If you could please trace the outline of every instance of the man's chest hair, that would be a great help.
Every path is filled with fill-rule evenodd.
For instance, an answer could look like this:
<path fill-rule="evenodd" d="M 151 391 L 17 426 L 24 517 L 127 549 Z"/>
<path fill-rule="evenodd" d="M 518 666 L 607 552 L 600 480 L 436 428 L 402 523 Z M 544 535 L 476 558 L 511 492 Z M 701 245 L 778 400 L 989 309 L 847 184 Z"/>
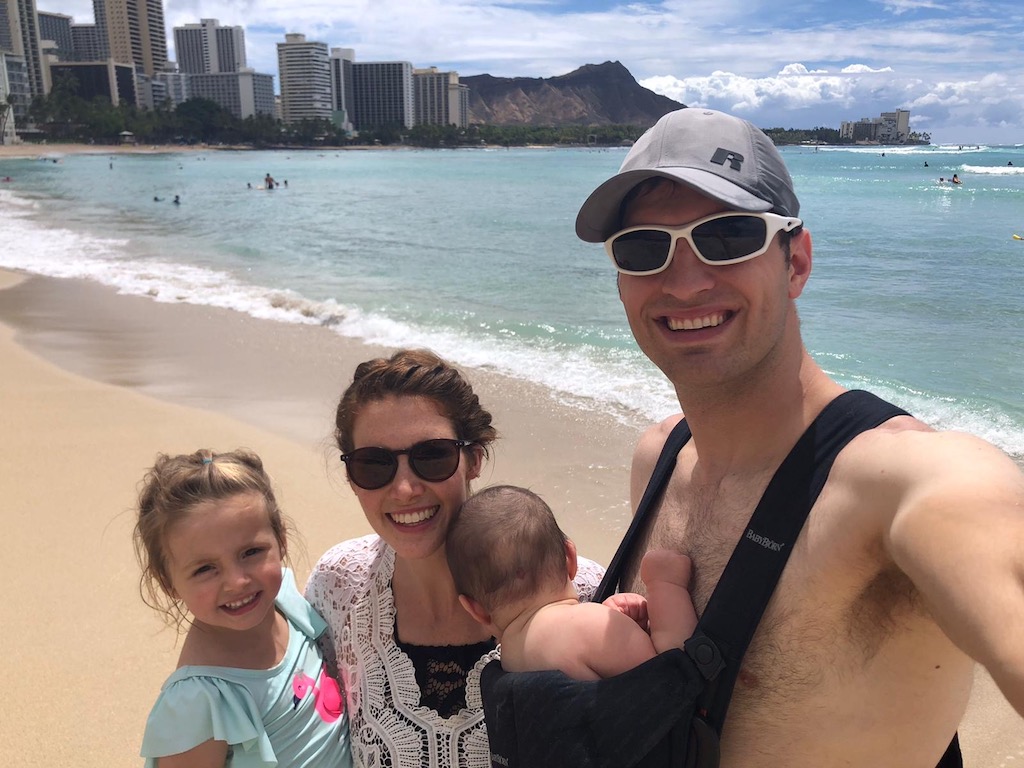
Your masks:
<path fill-rule="evenodd" d="M 868 518 L 855 495 L 844 492 L 834 493 L 828 484 L 811 510 L 758 632 L 762 637 L 806 632 L 818 635 L 836 633 L 869 651 L 891 626 L 893 616 L 921 608 L 919 598 L 911 583 L 885 556 L 872 533 L 851 525 L 850 515 Z M 643 592 L 638 576 L 639 559 L 647 549 L 665 548 L 688 555 L 694 564 L 690 590 L 698 615 L 702 614 L 771 477 L 769 473 L 741 484 L 722 483 L 713 487 L 681 484 L 669 488 L 626 571 L 625 587 Z"/>
<path fill-rule="evenodd" d="M 643 552 L 649 549 L 669 549 L 689 556 L 693 563 L 690 591 L 698 613 L 702 613 L 770 478 L 767 474 L 762 478 L 753 478 L 742 485 L 726 482 L 704 485 L 688 483 L 674 483 L 667 489 L 661 504 L 651 520 L 627 572 L 627 580 L 638 590 L 643 588 L 638 579 L 638 564 Z"/>

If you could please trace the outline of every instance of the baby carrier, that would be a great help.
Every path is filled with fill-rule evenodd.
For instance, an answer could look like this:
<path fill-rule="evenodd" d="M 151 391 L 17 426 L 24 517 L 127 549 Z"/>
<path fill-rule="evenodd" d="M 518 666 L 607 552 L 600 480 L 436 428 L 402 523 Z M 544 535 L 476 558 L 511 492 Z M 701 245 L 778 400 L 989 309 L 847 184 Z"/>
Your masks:
<path fill-rule="evenodd" d="M 769 483 L 731 557 L 694 632 L 681 650 L 668 651 L 621 675 L 598 681 L 576 681 L 557 671 L 505 673 L 496 660 L 482 671 L 481 689 L 493 768 L 718 768 L 719 740 L 739 666 L 810 510 L 823 487 L 837 454 L 858 434 L 906 412 L 864 391 L 849 391 L 831 401 L 800 438 Z M 633 520 L 593 600 L 602 601 L 615 592 L 631 550 L 671 476 L 679 450 L 691 437 L 684 419 L 670 433 Z M 938 768 L 962 768 L 956 736 Z"/>

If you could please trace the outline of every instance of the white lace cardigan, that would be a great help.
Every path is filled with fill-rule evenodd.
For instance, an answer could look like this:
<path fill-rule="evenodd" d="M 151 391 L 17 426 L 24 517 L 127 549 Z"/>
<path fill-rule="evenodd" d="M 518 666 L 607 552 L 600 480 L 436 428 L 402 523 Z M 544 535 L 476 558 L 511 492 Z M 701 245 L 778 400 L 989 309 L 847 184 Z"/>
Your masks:
<path fill-rule="evenodd" d="M 466 683 L 466 707 L 453 717 L 443 719 L 437 711 L 421 705 L 413 662 L 395 643 L 395 608 L 390 584 L 396 555 L 376 534 L 340 543 L 324 554 L 315 567 L 306 586 L 306 597 L 328 623 L 341 679 L 346 691 L 352 748 L 356 767 L 368 768 L 491 768 L 480 693 L 480 672 L 488 662 L 499 655 L 497 650 L 484 655 L 469 673 Z M 590 600 L 603 574 L 603 567 L 581 556 L 575 582 L 582 600 Z"/>

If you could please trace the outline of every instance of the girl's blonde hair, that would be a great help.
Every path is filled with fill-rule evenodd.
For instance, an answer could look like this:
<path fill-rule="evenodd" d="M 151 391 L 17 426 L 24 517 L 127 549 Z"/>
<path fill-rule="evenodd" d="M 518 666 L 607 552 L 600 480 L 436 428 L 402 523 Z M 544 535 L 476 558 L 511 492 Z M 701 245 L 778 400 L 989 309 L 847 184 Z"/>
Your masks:
<path fill-rule="evenodd" d="M 138 515 L 133 535 L 135 551 L 141 568 L 140 593 L 145 602 L 163 615 L 168 624 L 180 627 L 187 613 L 181 600 L 175 597 L 170 577 L 166 544 L 168 531 L 201 503 L 223 500 L 242 494 L 256 494 L 263 499 L 269 522 L 284 558 L 287 554 L 288 524 L 277 504 L 270 480 L 258 455 L 242 448 L 226 453 L 216 453 L 207 449 L 175 456 L 160 454 L 143 480 L 138 502 Z"/>

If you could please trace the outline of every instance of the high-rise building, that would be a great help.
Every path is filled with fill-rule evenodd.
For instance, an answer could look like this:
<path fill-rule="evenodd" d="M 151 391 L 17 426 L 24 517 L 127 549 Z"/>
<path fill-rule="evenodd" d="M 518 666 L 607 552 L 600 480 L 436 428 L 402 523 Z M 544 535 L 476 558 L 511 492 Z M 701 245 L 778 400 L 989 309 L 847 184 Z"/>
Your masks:
<path fill-rule="evenodd" d="M 899 144 L 906 143 L 910 135 L 910 111 L 898 109 L 893 112 L 886 112 L 875 118 L 862 118 L 857 122 L 847 121 L 841 122 L 840 131 L 840 138 L 857 142 L 870 142 L 886 144 Z"/>
<path fill-rule="evenodd" d="M 192 97 L 189 80 L 191 76 L 178 72 L 163 72 L 156 75 L 154 80 L 163 83 L 166 95 L 167 104 L 157 102 L 156 107 L 169 106 L 173 109 L 188 99 Z"/>
<path fill-rule="evenodd" d="M 41 41 L 51 41 L 54 45 L 48 50 L 60 61 L 69 61 L 74 60 L 74 53 L 73 40 L 71 28 L 72 24 L 72 17 L 64 14 L 39 11 L 37 15 L 39 23 L 39 33 Z"/>
<path fill-rule="evenodd" d="M 50 88 L 50 76 L 48 68 L 41 51 L 37 12 L 35 0 L 0 0 L 0 27 L 5 27 L 0 32 L 0 49 L 23 59 L 30 92 L 33 97 L 46 95 Z"/>
<path fill-rule="evenodd" d="M 909 122 L 910 110 L 897 109 L 893 112 L 883 112 L 880 116 L 882 125 L 879 131 L 879 142 L 896 144 L 905 143 L 909 137 L 910 131 Z"/>
<path fill-rule="evenodd" d="M 351 134 L 354 129 L 352 107 L 354 102 L 353 87 L 353 67 L 355 56 L 354 50 L 346 48 L 331 48 L 330 66 L 332 95 L 332 122 L 346 132 Z"/>
<path fill-rule="evenodd" d="M 89 62 L 100 61 L 106 58 L 105 47 L 100 38 L 99 29 L 96 24 L 71 24 L 73 61 Z"/>
<path fill-rule="evenodd" d="M 353 67 L 353 103 L 354 123 L 358 131 L 386 127 L 413 128 L 415 118 L 414 111 L 412 67 L 410 62 L 394 61 L 390 62 L 354 62 Z"/>
<path fill-rule="evenodd" d="M 332 97 L 330 59 L 327 43 L 307 41 L 304 34 L 289 33 L 285 35 L 286 41 L 277 45 L 281 98 L 282 120 L 288 124 L 294 124 L 306 119 L 319 119 L 330 120 L 332 115 Z"/>
<path fill-rule="evenodd" d="M 250 68 L 237 72 L 194 74 L 188 75 L 189 87 L 191 97 L 205 98 L 218 103 L 230 112 L 236 118 L 243 119 L 259 115 L 273 116 L 275 109 L 273 83 L 273 75 L 257 73 Z"/>
<path fill-rule="evenodd" d="M 0 61 L 4 69 L 2 76 L 6 79 L 5 92 L 5 99 L 10 99 L 13 104 L 13 115 L 19 124 L 27 121 L 29 106 L 32 99 L 27 70 L 24 57 L 0 51 Z"/>
<path fill-rule="evenodd" d="M 104 0 L 93 0 L 94 19 L 99 47 L 98 50 L 98 55 L 95 60 L 103 60 L 108 58 L 111 54 L 106 5 Z"/>
<path fill-rule="evenodd" d="M 220 26 L 218 19 L 202 19 L 199 24 L 187 24 L 183 27 L 175 27 L 173 31 L 176 57 L 180 72 L 192 74 L 238 72 L 246 68 L 244 29 L 239 26 Z"/>
<path fill-rule="evenodd" d="M 6 54 L 0 49 L 0 146 L 14 143 L 16 139 L 16 117 L 13 109 L 9 109 L 7 99 L 10 90 L 10 86 L 7 74 Z"/>
<path fill-rule="evenodd" d="M 448 126 L 452 125 L 465 129 L 468 125 L 468 86 L 461 84 L 457 72 L 439 72 L 435 66 L 427 69 L 413 69 L 414 101 L 414 118 L 417 125 L 423 124 Z"/>
<path fill-rule="evenodd" d="M 52 65 L 55 76 L 67 76 L 77 81 L 77 94 L 87 100 L 102 98 L 109 100 L 112 105 L 117 106 L 122 103 L 139 106 L 139 97 L 134 65 L 115 63 L 111 58 L 104 62 L 68 62 L 56 63 Z"/>
<path fill-rule="evenodd" d="M 17 7 L 7 2 L 7 0 L 0 0 L 0 53 L 14 53 L 15 49 L 15 39 L 20 40 L 19 27 L 16 26 L 18 17 Z"/>
<path fill-rule="evenodd" d="M 93 0 L 95 20 L 106 46 L 105 55 L 119 62 L 131 62 L 150 78 L 167 67 L 167 40 L 163 9 L 163 0 Z"/>

